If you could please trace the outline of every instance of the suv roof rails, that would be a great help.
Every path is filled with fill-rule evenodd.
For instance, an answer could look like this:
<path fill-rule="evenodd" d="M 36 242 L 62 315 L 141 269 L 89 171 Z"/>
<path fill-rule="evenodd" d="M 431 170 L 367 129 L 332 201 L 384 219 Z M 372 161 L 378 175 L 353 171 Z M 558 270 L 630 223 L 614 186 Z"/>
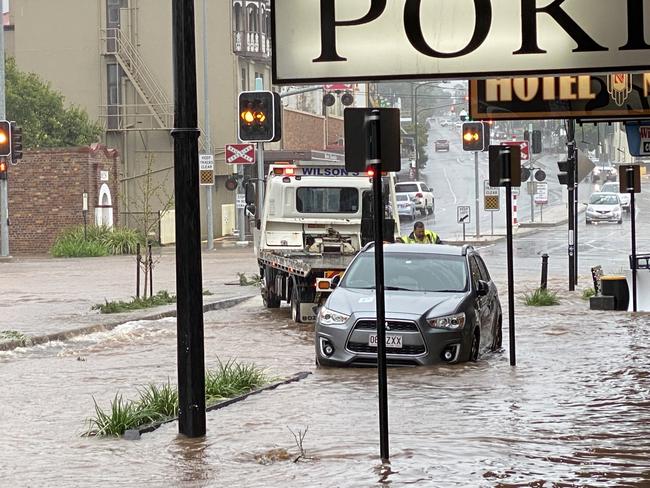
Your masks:
<path fill-rule="evenodd" d="M 462 247 L 462 255 L 465 256 L 467 255 L 468 251 L 473 251 L 474 249 L 474 247 L 470 244 L 464 244 Z"/>

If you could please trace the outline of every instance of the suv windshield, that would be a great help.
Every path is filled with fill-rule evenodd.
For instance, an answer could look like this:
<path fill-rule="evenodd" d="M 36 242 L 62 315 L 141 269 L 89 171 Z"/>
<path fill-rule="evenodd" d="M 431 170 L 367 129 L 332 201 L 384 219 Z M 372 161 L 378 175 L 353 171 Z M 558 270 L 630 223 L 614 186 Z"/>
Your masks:
<path fill-rule="evenodd" d="M 619 193 L 619 184 L 617 183 L 606 183 L 608 184 L 604 184 L 601 190 L 601 192 L 614 193 Z"/>
<path fill-rule="evenodd" d="M 395 191 L 398 192 L 418 192 L 419 190 L 417 185 L 415 184 L 399 184 L 395 185 Z"/>
<path fill-rule="evenodd" d="M 467 284 L 467 273 L 465 259 L 461 256 L 438 255 L 432 254 L 392 254 L 388 253 L 384 255 L 385 277 L 385 287 L 399 290 L 430 292 L 462 292 L 466 290 Z M 341 286 L 345 288 L 370 289 L 375 287 L 374 253 L 362 253 L 350 266 L 344 276 Z"/>
<path fill-rule="evenodd" d="M 601 205 L 615 205 L 619 203 L 619 199 L 617 195 L 611 194 L 595 194 L 590 197 L 590 204 Z"/>

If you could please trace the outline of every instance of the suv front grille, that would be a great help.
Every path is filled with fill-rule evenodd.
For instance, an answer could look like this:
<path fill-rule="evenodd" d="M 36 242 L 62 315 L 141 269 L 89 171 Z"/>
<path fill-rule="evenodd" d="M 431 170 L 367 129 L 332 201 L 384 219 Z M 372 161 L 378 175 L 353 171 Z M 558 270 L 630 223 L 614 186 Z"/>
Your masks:
<path fill-rule="evenodd" d="M 388 325 L 390 331 L 418 331 L 417 323 L 408 321 L 403 321 L 387 320 L 386 322 Z M 355 325 L 355 330 L 376 330 L 376 320 L 369 320 L 359 320 Z"/>
<path fill-rule="evenodd" d="M 393 348 L 387 347 L 386 350 L 387 354 L 404 355 L 418 355 L 425 352 L 425 345 L 405 345 L 401 348 Z M 377 347 L 367 345 L 367 344 L 355 342 L 348 342 L 348 349 L 353 352 L 364 353 L 372 353 L 377 354 Z"/>

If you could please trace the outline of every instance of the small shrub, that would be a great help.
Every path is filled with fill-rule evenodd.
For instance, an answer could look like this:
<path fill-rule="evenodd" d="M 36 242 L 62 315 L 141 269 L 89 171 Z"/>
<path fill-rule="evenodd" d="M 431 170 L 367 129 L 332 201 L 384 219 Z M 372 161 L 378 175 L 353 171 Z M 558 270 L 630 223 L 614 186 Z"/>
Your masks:
<path fill-rule="evenodd" d="M 104 233 L 102 237 L 102 242 L 107 249 L 109 254 L 117 255 L 122 254 L 135 254 L 137 250 L 137 244 L 145 245 L 145 239 L 141 232 L 137 230 L 126 228 L 116 228 L 111 231 Z"/>
<path fill-rule="evenodd" d="M 168 382 L 160 387 L 150 384 L 143 389 L 139 391 L 140 397 L 138 405 L 141 410 L 155 412 L 163 418 L 169 418 L 177 416 L 178 412 L 178 393 L 175 387 L 171 385 L 169 379 Z"/>
<path fill-rule="evenodd" d="M 556 305 L 560 303 L 559 299 L 557 297 L 557 293 L 547 289 L 539 288 L 531 293 L 525 293 L 523 297 L 524 299 L 524 303 L 529 306 L 547 306 Z"/>
<path fill-rule="evenodd" d="M 88 428 L 84 435 L 89 436 L 120 436 L 128 429 L 137 429 L 144 425 L 176 417 L 178 413 L 179 405 L 177 388 L 169 382 L 160 387 L 150 384 L 139 391 L 140 398 L 136 401 L 126 400 L 120 395 L 116 395 L 110 406 L 110 411 L 106 412 L 98 405 L 94 398 L 95 417 L 87 419 Z M 234 361 L 230 361 L 225 364 L 220 363 L 218 370 L 210 370 L 206 372 L 206 404 L 211 405 L 223 399 L 240 395 L 248 392 L 267 384 L 271 379 L 257 366 L 250 364 L 239 364 Z"/>
<path fill-rule="evenodd" d="M 582 295 L 582 299 L 585 300 L 589 300 L 590 297 L 595 296 L 595 292 L 594 288 L 590 287 L 591 288 L 587 288 L 583 289 Z"/>
<path fill-rule="evenodd" d="M 57 237 L 50 251 L 54 257 L 93 257 L 104 256 L 108 254 L 106 247 L 102 243 L 90 238 L 90 232 L 87 239 L 84 239 L 84 235 L 83 226 L 65 230 L 65 231 Z"/>
<path fill-rule="evenodd" d="M 154 307 L 156 306 L 167 305 L 176 302 L 176 297 L 165 290 L 161 290 L 154 296 L 145 298 L 137 297 L 132 297 L 131 301 L 110 301 L 106 300 L 104 304 L 96 304 L 91 307 L 92 310 L 100 310 L 100 313 L 104 314 L 117 313 Z"/>
<path fill-rule="evenodd" d="M 250 278 L 245 275 L 247 274 L 243 273 L 237 273 L 239 280 L 240 287 L 241 286 L 260 286 L 261 284 L 261 278 L 258 274 L 253 274 Z"/>
<path fill-rule="evenodd" d="M 28 340 L 27 336 L 17 331 L 13 330 L 5 330 L 0 332 L 0 342 L 7 341 L 18 341 L 22 345 L 26 345 Z"/>
<path fill-rule="evenodd" d="M 112 436 L 121 436 L 125 431 L 156 420 L 160 417 L 154 412 L 140 409 L 138 404 L 125 399 L 120 395 L 116 395 L 110 406 L 110 413 L 105 413 L 93 398 L 95 409 L 96 417 L 88 420 L 89 429 L 85 435 Z"/>

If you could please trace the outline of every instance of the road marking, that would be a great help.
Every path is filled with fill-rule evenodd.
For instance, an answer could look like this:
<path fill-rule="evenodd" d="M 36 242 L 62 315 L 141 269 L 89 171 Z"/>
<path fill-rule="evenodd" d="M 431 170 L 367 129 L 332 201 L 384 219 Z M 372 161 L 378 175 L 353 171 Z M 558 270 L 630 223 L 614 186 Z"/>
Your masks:
<path fill-rule="evenodd" d="M 446 169 L 443 165 L 443 170 L 445 177 L 446 180 L 454 200 L 454 204 L 457 204 L 457 198 L 453 190 L 449 179 L 446 170 Z"/>

